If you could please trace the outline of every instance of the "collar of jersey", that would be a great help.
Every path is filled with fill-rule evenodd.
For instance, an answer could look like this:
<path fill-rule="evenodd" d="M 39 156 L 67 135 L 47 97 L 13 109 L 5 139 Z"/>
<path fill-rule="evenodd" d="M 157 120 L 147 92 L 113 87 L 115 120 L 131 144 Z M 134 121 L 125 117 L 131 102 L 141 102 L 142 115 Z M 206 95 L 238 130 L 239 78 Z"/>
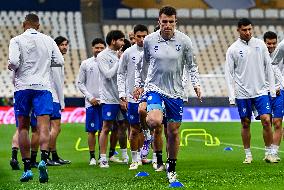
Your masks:
<path fill-rule="evenodd" d="M 245 44 L 246 45 L 248 45 L 251 41 L 253 38 L 252 36 L 251 38 L 247 43 L 246 41 L 239 38 L 239 41 Z"/>
<path fill-rule="evenodd" d="M 158 43 L 162 42 L 171 41 L 175 41 L 176 37 L 175 36 L 175 31 L 173 37 L 171 39 L 167 40 L 163 39 L 159 31 L 158 36 Z"/>
<path fill-rule="evenodd" d="M 38 32 L 38 31 L 32 28 L 30 28 L 25 31 L 25 32 L 33 34 L 37 34 Z"/>
<path fill-rule="evenodd" d="M 113 50 L 108 47 L 106 49 L 113 54 L 117 55 L 116 54 L 116 51 Z"/>

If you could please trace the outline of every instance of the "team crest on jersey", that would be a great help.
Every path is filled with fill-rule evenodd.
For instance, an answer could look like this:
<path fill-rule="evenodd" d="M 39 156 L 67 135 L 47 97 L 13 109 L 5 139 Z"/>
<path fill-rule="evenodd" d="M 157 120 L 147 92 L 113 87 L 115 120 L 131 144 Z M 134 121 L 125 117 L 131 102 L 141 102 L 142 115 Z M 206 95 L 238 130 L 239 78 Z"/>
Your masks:
<path fill-rule="evenodd" d="M 243 113 L 246 113 L 246 108 L 243 108 Z"/>
<path fill-rule="evenodd" d="M 180 51 L 181 47 L 181 45 L 176 45 L 176 50 L 179 51 Z"/>
<path fill-rule="evenodd" d="M 110 59 L 110 63 L 113 63 L 112 59 L 111 61 Z"/>
<path fill-rule="evenodd" d="M 158 51 L 158 46 L 155 46 L 154 48 L 155 52 Z"/>
<path fill-rule="evenodd" d="M 240 56 L 243 57 L 243 51 L 239 51 Z"/>
<path fill-rule="evenodd" d="M 132 60 L 135 61 L 135 57 L 132 57 Z"/>

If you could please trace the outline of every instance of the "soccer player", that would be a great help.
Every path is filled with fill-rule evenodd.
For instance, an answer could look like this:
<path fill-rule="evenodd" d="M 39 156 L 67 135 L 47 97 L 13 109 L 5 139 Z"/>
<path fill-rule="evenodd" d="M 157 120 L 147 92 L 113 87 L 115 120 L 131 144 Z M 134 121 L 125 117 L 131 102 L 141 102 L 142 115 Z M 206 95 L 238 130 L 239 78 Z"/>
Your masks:
<path fill-rule="evenodd" d="M 182 32 L 175 30 L 176 24 L 176 9 L 169 6 L 165 6 L 159 10 L 159 20 L 160 30 L 147 36 L 144 41 L 144 52 L 143 63 L 141 71 L 138 70 L 135 83 L 136 88 L 134 92 L 135 99 L 137 99 L 145 89 L 147 100 L 147 123 L 150 128 L 154 129 L 154 141 L 157 160 L 157 171 L 164 169 L 162 157 L 162 143 L 160 143 L 162 138 L 162 128 L 163 112 L 165 111 L 167 117 L 168 151 L 168 157 L 167 162 L 168 166 L 167 171 L 167 176 L 170 183 L 176 181 L 177 177 L 175 169 L 179 146 L 179 129 L 182 120 L 183 106 L 183 99 L 182 99 L 184 91 L 182 84 L 183 69 L 184 65 L 191 73 L 191 80 L 198 98 L 201 99 L 201 93 L 199 83 L 199 79 L 198 66 L 191 60 L 193 59 L 192 44 L 190 38 Z M 163 102 L 165 106 L 163 110 Z"/>
<path fill-rule="evenodd" d="M 64 65 L 64 60 L 56 44 L 52 38 L 37 31 L 39 27 L 39 17 L 35 14 L 31 13 L 25 16 L 25 20 L 23 23 L 24 33 L 12 38 L 9 45 L 9 61 L 8 69 L 15 72 L 15 91 L 14 95 L 15 101 L 14 107 L 19 126 L 18 125 L 19 135 L 19 145 L 24 165 L 24 172 L 20 180 L 22 182 L 26 182 L 32 179 L 33 175 L 30 164 L 30 145 L 28 133 L 30 122 L 30 114 L 32 107 L 37 118 L 37 127 L 39 128 L 41 157 L 41 161 L 38 166 L 39 170 L 39 180 L 42 184 L 48 181 L 48 176 L 46 167 L 46 163 L 48 156 L 49 134 L 50 115 L 52 114 L 52 100 L 50 76 L 51 68 L 51 64 Z"/>
<path fill-rule="evenodd" d="M 51 119 L 50 141 L 49 144 L 49 155 L 51 152 L 52 156 L 52 159 L 48 158 L 47 163 L 47 165 L 52 166 L 57 166 L 65 164 L 70 164 L 71 162 L 72 161 L 62 159 L 58 155 L 56 147 L 57 138 L 60 133 L 61 129 L 61 111 L 64 110 L 65 106 L 63 89 L 64 87 L 64 66 L 62 65 L 55 65 L 51 67 L 51 82 L 52 86 L 53 108 L 53 112 L 50 119 Z M 56 37 L 54 41 L 55 41 L 60 51 L 63 56 L 67 53 L 68 47 L 68 41 L 65 37 L 59 36 L 57 37 Z"/>
<path fill-rule="evenodd" d="M 277 162 L 270 150 L 273 138 L 270 119 L 271 109 L 268 93 L 270 89 L 271 96 L 275 98 L 275 81 L 268 50 L 265 44 L 262 40 L 253 37 L 252 32 L 253 28 L 250 19 L 243 18 L 238 21 L 238 26 L 237 30 L 239 34 L 239 38 L 228 48 L 226 55 L 225 73 L 229 94 L 229 101 L 231 105 L 237 104 L 242 126 L 241 133 L 244 149 L 246 157 L 243 163 L 250 164 L 253 159 L 250 147 L 250 142 L 251 136 L 250 131 L 250 127 L 253 105 L 260 116 L 261 121 L 263 128 L 263 138 L 266 147 L 267 155 L 264 159 L 268 162 Z M 266 73 L 267 75 L 267 80 L 269 85 L 266 84 Z"/>
<path fill-rule="evenodd" d="M 92 49 L 93 55 L 90 59 L 85 60 L 81 63 L 79 72 L 78 76 L 77 85 L 78 89 L 81 91 L 85 98 L 86 116 L 86 123 L 85 128 L 88 133 L 88 142 L 90 157 L 90 161 L 89 165 L 96 165 L 95 151 L 96 137 L 96 131 L 100 132 L 102 128 L 102 106 L 100 103 L 99 90 L 100 79 L 100 75 L 98 67 L 97 56 L 100 52 L 104 50 L 106 46 L 105 41 L 99 38 L 95 38 L 92 42 Z"/>
<path fill-rule="evenodd" d="M 140 153 L 139 140 L 139 134 L 143 135 L 140 124 L 139 119 L 138 108 L 139 104 L 133 98 L 132 92 L 134 91 L 135 80 L 133 80 L 135 77 L 135 66 L 137 62 L 140 58 L 140 55 L 143 50 L 143 42 L 146 35 L 148 35 L 148 30 L 146 26 L 138 24 L 134 28 L 134 36 L 136 44 L 127 49 L 122 55 L 120 59 L 118 71 L 118 86 L 119 96 L 121 100 L 127 104 L 127 118 L 130 125 L 130 143 L 132 158 L 132 162 L 128 170 L 134 170 L 138 169 L 139 161 L 138 157 L 141 158 L 139 154 Z M 140 166 L 142 163 L 140 160 Z"/>
<path fill-rule="evenodd" d="M 108 162 L 106 158 L 106 152 L 108 136 L 110 130 L 113 124 L 117 117 L 118 113 L 121 109 L 120 108 L 120 101 L 118 92 L 117 81 L 117 71 L 119 64 L 119 59 L 121 55 L 121 51 L 119 51 L 124 44 L 124 35 L 121 31 L 117 30 L 113 30 L 108 33 L 106 37 L 106 42 L 108 46 L 105 50 L 98 54 L 97 58 L 99 71 L 100 71 L 101 80 L 100 87 L 100 100 L 102 104 L 102 109 L 103 125 L 99 140 L 100 148 L 100 168 L 109 168 Z M 121 104 L 121 108 L 126 108 L 126 104 Z M 125 156 L 126 152 L 122 152 L 122 156 Z"/>

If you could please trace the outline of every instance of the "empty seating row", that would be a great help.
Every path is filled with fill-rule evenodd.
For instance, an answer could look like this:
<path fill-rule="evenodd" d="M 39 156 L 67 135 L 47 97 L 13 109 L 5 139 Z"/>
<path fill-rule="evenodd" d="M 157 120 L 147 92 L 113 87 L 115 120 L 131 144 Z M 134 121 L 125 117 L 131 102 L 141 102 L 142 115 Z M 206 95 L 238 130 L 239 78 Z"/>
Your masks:
<path fill-rule="evenodd" d="M 244 17 L 256 19 L 260 19 L 264 18 L 271 19 L 283 19 L 284 17 L 284 9 L 279 10 L 277 9 L 262 9 L 256 8 L 248 10 L 249 9 L 239 9 L 235 10 L 231 9 L 221 9 L 223 10 L 214 9 L 208 8 L 210 9 L 204 9 L 198 8 L 192 9 L 180 8 L 182 9 L 177 9 L 177 16 L 180 18 L 192 18 L 203 19 L 207 18 L 216 19 L 221 18 L 225 19 L 242 18 Z M 136 19 L 148 18 L 150 19 L 157 18 L 159 13 L 159 9 L 153 8 L 146 9 L 138 8 L 129 9 L 127 8 L 120 8 L 116 10 L 116 17 L 119 19 L 127 19 L 131 18 Z"/>

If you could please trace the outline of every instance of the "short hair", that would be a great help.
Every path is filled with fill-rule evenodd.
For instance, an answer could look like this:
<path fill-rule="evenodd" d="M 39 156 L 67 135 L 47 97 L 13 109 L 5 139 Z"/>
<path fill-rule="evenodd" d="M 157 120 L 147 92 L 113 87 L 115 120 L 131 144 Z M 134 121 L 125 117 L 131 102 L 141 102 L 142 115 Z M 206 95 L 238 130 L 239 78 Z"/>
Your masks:
<path fill-rule="evenodd" d="M 161 8 L 159 12 L 159 16 L 162 16 L 160 15 L 164 14 L 168 16 L 177 15 L 176 10 L 174 7 L 169 6 L 165 6 Z"/>
<path fill-rule="evenodd" d="M 113 30 L 109 32 L 108 33 L 106 37 L 106 43 L 109 45 L 111 45 L 112 40 L 116 40 L 115 41 L 121 38 L 125 38 L 125 35 L 121 32 L 123 31 L 117 30 Z"/>
<path fill-rule="evenodd" d="M 102 45 L 106 46 L 106 44 L 104 40 L 100 38 L 96 38 L 92 41 L 91 45 L 92 43 L 92 47 L 96 45 L 97 44 L 104 44 Z"/>
<path fill-rule="evenodd" d="M 277 34 L 276 33 L 271 31 L 267 31 L 267 33 L 266 31 L 263 37 L 264 41 L 266 41 L 266 39 L 277 39 Z"/>
<path fill-rule="evenodd" d="M 241 18 L 238 22 L 238 28 L 241 28 L 241 26 L 247 26 L 251 24 L 252 26 L 252 23 L 249 19 L 245 18 Z"/>
<path fill-rule="evenodd" d="M 54 41 L 56 42 L 57 46 L 58 46 L 65 41 L 67 41 L 68 44 L 70 42 L 67 40 L 68 39 L 62 36 L 59 36 L 55 38 Z"/>
<path fill-rule="evenodd" d="M 134 29 L 134 33 L 135 35 L 138 31 L 142 31 L 140 32 L 145 31 L 148 33 L 148 29 L 145 25 L 139 24 L 135 26 Z"/>
<path fill-rule="evenodd" d="M 124 40 L 124 44 L 121 50 L 123 53 L 127 48 L 131 47 L 131 44 L 129 40 L 125 39 Z"/>
<path fill-rule="evenodd" d="M 31 23 L 39 23 L 39 18 L 36 14 L 32 13 L 30 13 L 25 16 L 25 21 L 27 21 Z"/>

